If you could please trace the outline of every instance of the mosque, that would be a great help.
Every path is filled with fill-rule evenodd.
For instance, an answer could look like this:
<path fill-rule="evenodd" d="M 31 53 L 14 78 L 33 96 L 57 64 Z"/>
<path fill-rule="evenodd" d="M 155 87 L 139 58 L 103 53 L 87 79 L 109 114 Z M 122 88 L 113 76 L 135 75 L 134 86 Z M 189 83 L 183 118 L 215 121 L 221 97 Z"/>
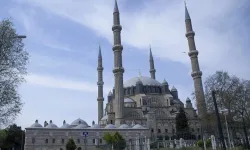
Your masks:
<path fill-rule="evenodd" d="M 163 140 L 171 139 L 175 134 L 175 118 L 180 108 L 183 108 L 189 121 L 189 126 L 193 135 L 197 138 L 201 138 L 201 124 L 200 119 L 206 112 L 202 109 L 205 107 L 204 96 L 201 78 L 202 74 L 199 68 L 198 57 L 197 58 L 198 52 L 195 47 L 194 38 L 194 32 L 192 29 L 192 23 L 186 6 L 185 9 L 185 20 L 187 33 L 186 34 L 189 46 L 189 55 L 191 59 L 192 71 L 191 75 L 194 81 L 195 93 L 197 100 L 198 113 L 193 107 L 190 99 L 188 97 L 185 104 L 178 98 L 178 91 L 175 87 L 169 88 L 169 84 L 165 79 L 161 82 L 156 80 L 156 70 L 154 66 L 154 61 L 151 49 L 149 55 L 149 67 L 150 77 L 142 76 L 135 77 L 127 81 L 123 82 L 124 69 L 122 65 L 122 53 L 123 47 L 121 44 L 121 34 L 122 27 L 120 24 L 120 17 L 117 3 L 116 0 L 113 13 L 113 24 L 112 29 L 114 37 L 114 43 L 113 47 L 114 57 L 114 66 L 113 70 L 115 82 L 113 90 L 109 92 L 107 99 L 107 103 L 104 108 L 103 85 L 103 72 L 101 48 L 99 46 L 98 64 L 97 68 L 98 74 L 98 80 L 97 84 L 98 88 L 98 94 L 97 98 L 98 108 L 98 121 L 97 125 L 93 120 L 91 127 L 83 120 L 79 118 L 68 124 L 65 120 L 60 128 L 51 121 L 47 122 L 45 121 L 43 126 L 36 119 L 35 123 L 26 129 L 25 150 L 44 149 L 57 149 L 64 150 L 68 139 L 73 138 L 77 146 L 83 149 L 86 145 L 90 150 L 106 144 L 103 140 L 103 135 L 108 132 L 111 133 L 118 131 L 125 139 L 129 148 L 132 149 L 138 149 L 139 145 L 143 149 L 148 149 L 153 137 L 163 137 Z"/>

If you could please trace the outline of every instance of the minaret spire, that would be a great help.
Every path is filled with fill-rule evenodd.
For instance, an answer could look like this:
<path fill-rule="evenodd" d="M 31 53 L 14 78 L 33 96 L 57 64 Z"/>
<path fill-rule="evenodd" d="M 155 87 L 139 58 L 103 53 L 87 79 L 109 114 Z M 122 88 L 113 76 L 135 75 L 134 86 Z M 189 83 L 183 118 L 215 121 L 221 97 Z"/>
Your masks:
<path fill-rule="evenodd" d="M 114 44 L 112 50 L 113 48 L 114 56 L 114 67 L 113 71 L 115 80 L 115 91 L 114 96 L 115 94 L 114 103 L 114 108 L 113 106 L 115 113 L 115 124 L 116 126 L 120 126 L 120 124 L 122 124 L 124 115 L 123 117 L 124 111 L 123 113 L 124 105 L 124 94 L 123 81 L 123 77 L 124 69 L 122 65 L 122 53 L 123 47 L 121 44 L 121 33 L 122 27 L 120 24 L 120 18 L 118 6 L 117 1 L 115 0 L 115 3 L 113 15 L 113 24 L 112 29 L 114 37 Z"/>
<path fill-rule="evenodd" d="M 154 65 L 154 61 L 151 49 L 151 44 L 150 46 L 150 51 L 149 58 L 150 66 L 150 70 L 149 71 L 152 79 L 155 79 L 155 73 L 156 71 Z"/>
<path fill-rule="evenodd" d="M 99 45 L 98 63 L 97 72 L 98 70 L 98 83 L 97 81 L 98 89 L 98 95 L 97 99 L 98 103 L 98 124 L 101 119 L 102 119 L 103 115 L 103 103 L 104 99 L 103 94 L 103 84 L 104 86 L 103 77 L 103 69 L 104 69 L 102 65 L 102 61 L 101 46 Z"/>
<path fill-rule="evenodd" d="M 202 80 L 202 73 L 200 70 L 198 58 L 198 51 L 196 50 L 195 39 L 194 41 L 195 32 L 193 31 L 191 19 L 187 8 L 185 3 L 185 19 L 186 31 L 186 35 L 188 42 L 189 50 L 188 54 L 191 60 L 192 71 L 191 75 L 193 79 L 194 83 L 195 92 L 198 114 L 201 119 L 205 119 L 207 113 L 205 100 L 203 87 Z"/>

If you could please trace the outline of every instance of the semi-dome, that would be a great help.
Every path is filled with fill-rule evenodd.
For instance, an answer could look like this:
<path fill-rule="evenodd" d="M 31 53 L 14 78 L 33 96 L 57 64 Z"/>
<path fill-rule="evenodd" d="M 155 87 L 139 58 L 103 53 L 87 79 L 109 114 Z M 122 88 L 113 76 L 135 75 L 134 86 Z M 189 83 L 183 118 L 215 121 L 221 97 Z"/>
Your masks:
<path fill-rule="evenodd" d="M 96 124 L 92 125 L 90 128 L 96 129 L 101 128 L 100 125 Z"/>
<path fill-rule="evenodd" d="M 104 127 L 107 129 L 112 129 L 116 128 L 116 126 L 112 124 L 109 124 Z"/>
<path fill-rule="evenodd" d="M 37 122 L 39 121 L 37 119 L 34 124 L 31 125 L 32 128 L 42 128 L 43 126 Z"/>
<path fill-rule="evenodd" d="M 73 128 L 77 129 L 81 129 L 88 128 L 88 125 L 82 124 L 80 124 L 75 127 Z"/>
<path fill-rule="evenodd" d="M 47 128 L 58 128 L 57 125 L 55 125 L 52 121 L 51 119 L 50 122 L 46 127 Z"/>
<path fill-rule="evenodd" d="M 131 128 L 126 124 L 123 124 L 118 128 L 123 129 Z"/>
<path fill-rule="evenodd" d="M 89 125 L 83 120 L 79 118 L 77 119 L 71 123 L 72 126 L 76 126 L 80 124 L 83 124 L 87 126 Z"/>
<path fill-rule="evenodd" d="M 124 98 L 124 102 L 127 103 L 135 103 L 135 101 L 133 99 L 129 98 Z"/>
<path fill-rule="evenodd" d="M 125 89 L 127 87 L 136 86 L 136 83 L 141 81 L 143 85 L 148 85 L 157 86 L 161 86 L 161 83 L 156 80 L 149 77 L 141 76 L 137 77 L 135 77 L 126 81 L 125 83 L 124 81 L 124 85 Z"/>
<path fill-rule="evenodd" d="M 106 115 L 100 120 L 103 121 L 104 121 L 108 119 L 108 115 Z"/>
<path fill-rule="evenodd" d="M 131 128 L 136 129 L 145 129 L 145 127 L 141 126 L 143 125 L 137 124 Z"/>

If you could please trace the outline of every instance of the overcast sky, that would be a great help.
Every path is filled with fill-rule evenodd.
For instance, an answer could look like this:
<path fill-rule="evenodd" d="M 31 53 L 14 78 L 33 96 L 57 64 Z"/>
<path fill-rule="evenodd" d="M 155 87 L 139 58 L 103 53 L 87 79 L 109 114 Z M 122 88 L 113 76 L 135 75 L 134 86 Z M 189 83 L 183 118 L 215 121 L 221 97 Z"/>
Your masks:
<path fill-rule="evenodd" d="M 1 0 L 0 18 L 10 18 L 15 24 L 18 33 L 28 35 L 25 41 L 26 49 L 31 55 L 30 63 L 28 67 L 29 71 L 26 83 L 21 86 L 20 93 L 25 104 L 21 113 L 15 122 L 23 127 L 29 127 L 37 118 L 42 125 L 44 121 L 51 120 L 60 127 L 64 119 L 68 124 L 79 117 L 91 124 L 92 120 L 97 120 L 97 69 L 98 42 L 101 44 L 103 54 L 104 76 L 104 84 L 105 102 L 108 91 L 113 88 L 113 76 L 112 71 L 113 67 L 112 34 L 112 15 L 114 0 Z M 170 88 L 174 85 L 178 90 L 180 99 L 184 102 L 193 90 L 193 83 L 190 74 L 191 70 L 190 59 L 184 52 L 189 51 L 185 35 L 184 6 L 183 0 L 118 0 L 121 18 L 122 29 L 122 43 L 124 47 L 123 56 L 123 64 L 125 69 L 124 80 L 137 76 L 140 69 L 142 76 L 149 76 L 149 45 L 151 45 L 155 61 L 157 81 L 162 82 L 164 78 L 169 82 Z M 201 69 L 204 75 L 203 80 L 217 70 L 224 70 L 230 73 L 246 79 L 250 79 L 250 71 L 249 67 L 250 59 L 249 27 L 250 19 L 250 0 L 187 0 L 187 4 L 193 24 Z"/>

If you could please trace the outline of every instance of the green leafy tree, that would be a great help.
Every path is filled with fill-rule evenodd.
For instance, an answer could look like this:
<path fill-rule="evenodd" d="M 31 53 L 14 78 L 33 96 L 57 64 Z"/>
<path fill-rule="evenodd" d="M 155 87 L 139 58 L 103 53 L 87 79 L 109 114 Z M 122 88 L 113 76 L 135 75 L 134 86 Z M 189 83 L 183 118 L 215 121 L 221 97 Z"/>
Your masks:
<path fill-rule="evenodd" d="M 22 147 L 23 149 L 24 144 L 25 132 L 20 128 L 22 127 L 15 125 L 17 124 L 12 124 L 14 125 L 11 125 L 7 128 L 3 130 L 0 131 L 0 136 L 3 138 L 0 138 L 0 147 L 5 148 L 10 148 L 14 147 L 16 148 L 20 148 Z"/>
<path fill-rule="evenodd" d="M 24 81 L 24 77 L 27 73 L 27 66 L 29 57 L 28 53 L 24 49 L 24 44 L 22 41 L 22 37 L 17 35 L 14 25 L 9 19 L 5 19 L 0 22 L 0 111 L 0 126 L 5 126 L 15 119 L 15 117 L 20 113 L 23 104 L 21 100 L 20 96 L 18 92 L 18 86 Z"/>
<path fill-rule="evenodd" d="M 112 146 L 114 150 L 122 150 L 126 148 L 126 142 L 124 138 L 117 132 L 113 133 L 115 134 L 106 133 L 103 138 L 108 145 Z"/>
<path fill-rule="evenodd" d="M 189 139 L 192 138 L 191 134 L 189 130 L 188 121 L 188 119 L 185 112 L 183 108 L 180 108 L 179 112 L 176 117 L 176 130 L 177 138 Z"/>
<path fill-rule="evenodd" d="M 71 138 L 70 138 L 67 143 L 66 146 L 66 150 L 76 150 L 77 147 L 73 139 Z"/>

